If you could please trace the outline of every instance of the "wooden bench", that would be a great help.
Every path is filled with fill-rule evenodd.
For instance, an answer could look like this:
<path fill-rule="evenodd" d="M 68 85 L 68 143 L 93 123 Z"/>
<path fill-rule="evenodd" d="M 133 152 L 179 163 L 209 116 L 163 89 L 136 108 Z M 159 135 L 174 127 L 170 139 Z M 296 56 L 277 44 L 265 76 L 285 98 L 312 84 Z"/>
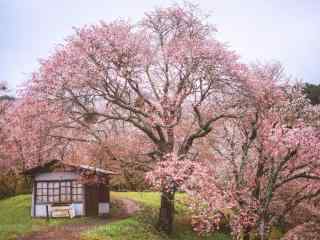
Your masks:
<path fill-rule="evenodd" d="M 51 208 L 51 217 L 55 218 L 64 217 L 68 217 L 72 218 L 75 217 L 75 211 L 71 204 L 70 206 L 69 204 L 67 205 L 52 205 Z"/>

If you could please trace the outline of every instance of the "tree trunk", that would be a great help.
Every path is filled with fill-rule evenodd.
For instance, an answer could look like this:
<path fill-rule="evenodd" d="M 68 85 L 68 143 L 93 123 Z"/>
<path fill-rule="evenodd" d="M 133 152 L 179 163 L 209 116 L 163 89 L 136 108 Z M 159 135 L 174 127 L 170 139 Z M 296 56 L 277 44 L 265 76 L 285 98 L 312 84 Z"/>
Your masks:
<path fill-rule="evenodd" d="M 243 238 L 241 239 L 246 240 L 250 240 L 250 235 L 252 228 L 250 227 L 245 227 L 243 230 Z"/>
<path fill-rule="evenodd" d="M 243 240 L 250 240 L 250 233 L 249 232 L 245 232 L 243 235 Z"/>
<path fill-rule="evenodd" d="M 259 225 L 259 238 L 257 239 L 262 240 L 267 240 L 268 238 L 268 233 L 265 219 L 262 219 Z"/>
<path fill-rule="evenodd" d="M 172 193 L 162 192 L 161 197 L 161 203 L 159 216 L 158 227 L 159 230 L 164 232 L 168 234 L 172 233 L 173 228 L 174 210 L 174 193 Z"/>

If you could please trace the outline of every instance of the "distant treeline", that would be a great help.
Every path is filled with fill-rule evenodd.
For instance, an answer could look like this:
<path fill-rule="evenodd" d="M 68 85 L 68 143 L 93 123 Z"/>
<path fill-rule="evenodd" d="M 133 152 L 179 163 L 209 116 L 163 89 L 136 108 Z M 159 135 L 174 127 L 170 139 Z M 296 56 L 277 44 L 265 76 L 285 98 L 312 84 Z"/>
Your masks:
<path fill-rule="evenodd" d="M 304 92 L 306 95 L 310 100 L 313 105 L 315 105 L 320 104 L 320 84 L 317 85 L 315 84 L 306 83 L 304 87 Z"/>

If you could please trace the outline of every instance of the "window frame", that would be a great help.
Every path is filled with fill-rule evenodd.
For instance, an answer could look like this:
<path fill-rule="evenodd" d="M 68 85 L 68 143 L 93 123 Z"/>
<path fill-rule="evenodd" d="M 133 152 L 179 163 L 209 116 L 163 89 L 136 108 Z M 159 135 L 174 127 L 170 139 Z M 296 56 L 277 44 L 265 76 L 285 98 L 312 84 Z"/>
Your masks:
<path fill-rule="evenodd" d="M 83 203 L 84 201 L 84 185 L 80 183 L 76 180 L 40 180 L 34 182 L 34 188 L 35 194 L 34 192 L 35 203 L 38 204 L 47 204 L 62 203 L 66 204 L 71 203 Z M 61 189 L 65 187 L 65 191 L 67 191 L 69 185 L 70 193 L 66 192 L 62 193 Z M 68 196 L 70 197 L 66 197 L 64 198 L 68 200 L 62 200 L 62 197 L 63 195 Z M 38 184 L 42 184 L 42 185 L 39 189 Z M 58 194 L 54 192 L 58 189 Z M 58 187 L 54 186 L 58 183 Z M 52 202 L 50 199 L 52 196 Z M 52 187 L 48 186 L 52 185 Z M 39 202 L 39 198 L 40 196 L 40 200 Z M 77 189 L 82 189 L 80 190 Z M 41 192 L 40 194 L 38 193 Z"/>

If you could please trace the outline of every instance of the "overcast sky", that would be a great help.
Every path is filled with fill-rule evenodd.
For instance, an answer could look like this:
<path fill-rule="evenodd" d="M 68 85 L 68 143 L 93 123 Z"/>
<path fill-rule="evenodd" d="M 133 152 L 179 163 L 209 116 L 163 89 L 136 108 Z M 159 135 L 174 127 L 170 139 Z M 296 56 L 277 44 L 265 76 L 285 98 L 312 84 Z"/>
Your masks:
<path fill-rule="evenodd" d="M 320 68 L 319 64 L 320 48 L 320 0 L 199 0 L 191 2 L 198 3 L 201 9 L 211 12 L 210 20 L 218 29 L 217 37 L 228 44 L 242 56 L 244 61 L 249 62 L 257 60 L 266 61 L 277 60 L 283 63 L 287 72 L 293 77 L 309 82 L 320 84 Z M 38 66 L 38 59 L 49 55 L 57 44 L 62 43 L 67 36 L 73 33 L 72 27 L 96 22 L 100 20 L 110 21 L 115 19 L 124 18 L 134 21 L 140 20 L 144 13 L 151 10 L 157 6 L 168 6 L 174 1 L 164 0 L 159 1 L 153 0 L 10 0 L 0 0 L 0 26 L 1 30 L 0 43 L 0 80 L 8 81 L 10 88 L 15 89 L 25 81 Z"/>

